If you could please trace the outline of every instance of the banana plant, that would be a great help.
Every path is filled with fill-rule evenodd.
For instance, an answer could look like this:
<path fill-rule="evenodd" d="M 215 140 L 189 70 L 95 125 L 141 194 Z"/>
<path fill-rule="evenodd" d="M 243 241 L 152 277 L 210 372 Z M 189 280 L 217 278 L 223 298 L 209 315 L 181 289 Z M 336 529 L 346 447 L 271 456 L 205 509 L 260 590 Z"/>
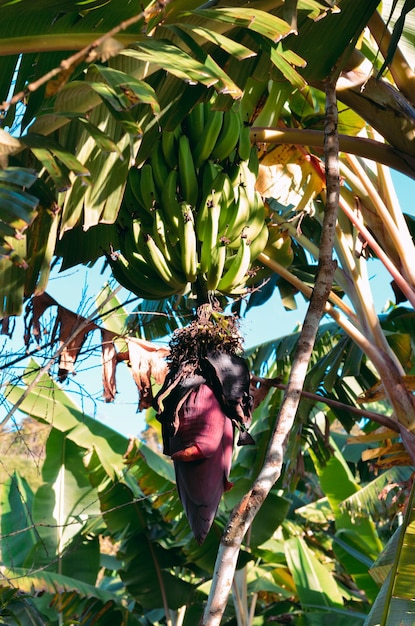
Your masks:
<path fill-rule="evenodd" d="M 395 147 L 391 150 L 371 138 L 348 137 L 345 150 L 360 158 L 344 158 L 344 176 L 361 204 L 363 220 L 354 215 L 350 195 L 342 193 L 342 210 L 336 250 L 339 260 L 335 289 L 327 309 L 370 360 L 364 362 L 373 380 L 372 364 L 383 381 L 383 389 L 396 417 L 393 424 L 403 439 L 408 453 L 413 458 L 412 422 L 414 404 L 404 376 L 406 363 L 398 355 L 398 347 L 387 341 L 373 310 L 363 257 L 353 257 L 359 232 L 388 267 L 401 292 L 411 301 L 412 278 L 410 256 L 401 264 L 402 241 L 413 247 L 403 218 L 395 206 L 383 171 L 366 173 L 363 158 L 371 157 L 413 175 L 412 144 L 395 127 L 403 122 L 411 128 L 410 90 L 406 90 L 403 78 L 390 63 L 391 74 L 376 83 L 375 93 L 389 93 L 388 102 L 395 111 L 401 95 L 405 90 L 405 115 L 383 121 L 372 114 L 378 104 L 372 90 L 374 83 L 355 59 L 353 49 L 366 22 L 375 35 L 377 17 L 372 19 L 377 2 L 366 3 L 364 12 L 354 2 L 339 2 L 341 13 L 331 12 L 317 23 L 312 20 L 327 12 L 327 5 L 307 2 L 306 13 L 301 2 L 298 18 L 286 4 L 273 15 L 274 33 L 269 33 L 269 15 L 244 13 L 243 7 L 194 10 L 191 19 L 178 14 L 178 9 L 168 5 L 166 13 L 149 5 L 140 16 L 128 16 L 143 27 L 137 45 L 110 59 L 107 65 L 91 58 L 89 49 L 57 69 L 57 58 L 40 53 L 38 62 L 33 66 L 33 49 L 24 49 L 17 84 L 26 84 L 25 67 L 35 67 L 36 76 L 29 83 L 32 94 L 24 120 L 25 126 L 37 117 L 29 132 L 11 150 L 18 160 L 37 158 L 52 196 L 64 208 L 59 233 L 82 223 L 91 230 L 99 222 L 115 221 L 127 187 L 125 183 L 128 170 L 140 147 L 142 158 L 158 131 L 158 118 L 164 130 L 173 132 L 185 114 L 200 98 L 208 100 L 216 89 L 218 106 L 228 107 L 230 97 L 253 92 L 248 110 L 254 111 L 259 98 L 267 91 L 269 78 L 282 75 L 295 96 L 280 104 L 282 115 L 271 119 L 305 127 L 298 134 L 285 132 L 286 141 L 318 147 L 321 113 L 318 89 L 331 68 L 339 62 L 346 87 L 339 82 L 339 94 L 346 105 L 360 114 Z M 322 222 L 316 197 L 324 199 L 324 189 L 319 180 L 319 153 L 302 148 L 298 156 L 301 172 L 308 175 L 297 184 L 300 198 L 294 204 L 301 219 L 305 205 L 314 210 L 316 215 L 298 220 L 296 232 L 289 232 L 290 238 L 317 258 L 316 240 Z M 309 297 L 313 276 L 312 266 L 305 278 L 295 261 L 290 271 L 264 252 L 257 259 Z M 282 143 L 285 129 L 270 134 L 271 121 L 264 112 L 260 124 L 252 129 L 253 141 Z M 89 24 L 97 18 L 108 28 L 112 18 L 113 2 L 102 7 L 92 3 L 83 15 Z M 221 55 L 211 42 L 201 45 L 207 18 L 220 24 Z M 67 28 L 75 14 L 67 13 L 54 22 L 54 34 L 66 45 L 63 32 L 77 33 L 82 19 L 75 20 L 74 32 Z M 43 95 L 37 87 L 44 76 L 61 79 L 49 84 L 46 97 L 54 112 L 41 116 Z M 287 229 L 287 210 L 270 203 L 275 227 Z M 225 43 L 236 18 L 242 47 Z M 375 208 L 379 234 L 369 241 L 369 220 Z M 32 45 L 33 23 L 26 19 L 23 26 L 26 46 Z M 377 66 L 372 43 L 365 38 L 363 49 L 368 60 Z M 259 74 L 260 64 L 268 80 L 254 90 L 253 72 Z M 18 59 L 9 57 L 5 81 L 8 85 Z M 316 51 L 303 69 L 302 47 Z M 90 259 L 83 257 L 82 261 L 93 261 L 100 253 L 100 232 Z M 102 59 L 120 49 L 115 44 L 112 49 L 98 52 Z M 143 83 L 148 62 L 151 88 Z M 338 295 L 348 294 L 353 305 L 346 305 Z M 363 126 L 354 117 L 352 134 Z M 94 185 L 85 184 L 88 172 L 93 174 Z M 102 159 L 102 149 L 110 150 L 111 158 Z M 310 105 L 308 119 L 303 116 L 305 102 Z M 56 130 L 58 145 L 47 137 Z M 219 66 L 228 64 L 230 79 Z M 156 65 L 168 68 L 169 78 Z M 362 81 L 367 89 L 363 106 Z M 42 67 L 42 62 L 48 62 L 48 74 Z M 298 38 L 291 35 L 295 29 L 301 34 Z M 291 19 L 279 21 L 281 14 Z M 31 11 L 22 0 L 21 6 Z"/>
<path fill-rule="evenodd" d="M 113 0 L 103 6 L 88 1 L 86 12 L 68 11 L 65 3 L 53 7 L 54 13 L 43 12 L 24 0 L 19 0 L 19 6 L 26 14 L 24 25 L 18 22 L 13 6 L 5 6 L 5 23 L 16 25 L 2 39 L 7 62 L 0 87 L 4 99 L 5 123 L 18 131 L 15 105 L 23 98 L 28 98 L 21 123 L 22 135 L 8 151 L 19 161 L 35 160 L 43 178 L 55 192 L 61 212 L 50 242 L 69 264 L 96 260 L 105 244 L 117 245 L 117 237 L 110 225 L 116 220 L 124 194 L 127 174 L 137 158 L 142 160 L 161 128 L 165 131 L 174 130 L 199 100 L 209 101 L 214 91 L 219 94 L 216 106 L 226 110 L 244 90 L 251 102 L 247 110 L 254 109 L 269 79 L 280 78 L 294 90 L 305 90 L 307 82 L 320 85 L 329 67 L 333 67 L 343 55 L 347 57 L 379 2 L 366 3 L 364 12 L 355 12 L 353 3 L 339 4 L 340 14 L 333 2 L 301 2 L 296 6 L 286 3 L 270 8 L 267 2 L 258 4 L 255 9 L 243 4 L 237 7 L 199 7 L 195 2 L 168 3 L 159 7 L 150 2 L 136 15 L 131 8 L 116 7 Z M 82 248 L 89 251 L 89 259 L 78 254 L 78 246 L 60 244 L 56 232 L 62 237 L 77 226 L 76 239 L 88 238 Z M 264 76 L 264 82 L 255 84 L 253 72 Z M 315 51 L 307 60 L 302 57 L 302 50 Z M 323 55 L 318 51 L 329 37 L 331 46 L 325 46 Z M 341 36 L 332 39 L 333 25 Z M 34 292 L 32 285 L 26 289 L 26 296 Z M 66 50 L 80 49 L 69 57 Z M 13 96 L 7 100 L 11 84 Z M 82 229 L 94 231 L 84 235 Z"/>

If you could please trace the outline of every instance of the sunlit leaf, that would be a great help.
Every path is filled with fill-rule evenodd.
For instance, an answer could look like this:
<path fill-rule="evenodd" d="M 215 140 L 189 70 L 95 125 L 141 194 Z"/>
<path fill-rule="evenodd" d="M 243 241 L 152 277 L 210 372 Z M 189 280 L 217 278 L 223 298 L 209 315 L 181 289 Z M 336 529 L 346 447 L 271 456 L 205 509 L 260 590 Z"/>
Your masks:
<path fill-rule="evenodd" d="M 128 110 L 140 102 L 150 105 L 156 115 L 160 113 L 160 108 L 155 91 L 149 84 L 144 81 L 137 79 L 133 76 L 113 68 L 102 66 L 93 66 L 92 69 L 96 74 L 101 75 L 108 84 L 108 86 L 97 81 L 89 82 L 92 88 L 96 90 L 103 99 L 108 99 L 113 107 L 117 110 Z"/>
<path fill-rule="evenodd" d="M 242 60 L 256 55 L 256 53 L 240 43 L 222 34 L 208 29 L 183 22 L 178 27 L 215 44 L 219 47 L 227 52 L 238 60 Z"/>
<path fill-rule="evenodd" d="M 214 86 L 219 91 L 229 93 L 235 97 L 241 95 L 240 89 L 231 80 L 218 66 L 211 57 L 207 56 L 205 63 L 201 63 L 192 58 L 179 48 L 169 42 L 161 40 L 151 40 L 153 41 L 140 42 L 138 49 L 125 49 L 121 54 L 126 56 L 130 56 L 144 61 L 156 63 L 170 72 L 177 77 L 187 81 L 195 82 L 199 82 L 207 86 Z"/>
<path fill-rule="evenodd" d="M 291 26 L 281 19 L 271 14 L 264 11 L 247 8 L 225 8 L 219 7 L 210 9 L 199 9 L 195 11 L 196 15 L 210 19 L 229 22 L 236 26 L 244 27 L 252 30 L 270 39 L 275 43 L 292 32 Z"/>
<path fill-rule="evenodd" d="M 29 485 L 26 480 L 20 477 L 17 473 L 15 473 L 2 485 L 1 492 L 1 543 L 2 561 L 4 565 L 16 567 L 25 566 L 27 557 L 31 552 L 38 539 L 37 534 L 31 520 L 31 511 L 33 500 L 33 493 Z"/>

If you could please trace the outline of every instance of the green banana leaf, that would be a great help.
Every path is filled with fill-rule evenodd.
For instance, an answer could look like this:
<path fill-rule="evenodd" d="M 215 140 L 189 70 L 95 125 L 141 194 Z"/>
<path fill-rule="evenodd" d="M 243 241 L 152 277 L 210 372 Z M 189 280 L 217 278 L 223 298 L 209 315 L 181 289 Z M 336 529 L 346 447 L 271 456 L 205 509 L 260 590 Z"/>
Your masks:
<path fill-rule="evenodd" d="M 392 518 L 400 509 L 401 504 L 400 500 L 396 498 L 396 491 L 392 490 L 388 492 L 387 497 L 384 496 L 384 488 L 390 485 L 402 484 L 409 480 L 412 473 L 412 467 L 394 467 L 386 470 L 373 480 L 367 484 L 363 485 L 361 489 L 346 499 L 341 505 L 351 512 L 349 513 L 355 517 L 359 517 L 362 513 L 366 514 L 369 513 L 373 519 L 377 520 L 388 516 Z"/>
<path fill-rule="evenodd" d="M 316 558 L 307 546 L 304 540 L 300 537 L 292 537 L 285 542 L 285 550 L 287 563 L 293 578 L 301 604 L 304 610 L 310 609 L 335 608 L 343 608 L 344 605 L 341 591 L 332 575 Z"/>
<path fill-rule="evenodd" d="M 38 536 L 31 519 L 31 513 L 33 501 L 33 493 L 27 481 L 14 472 L 6 482 L 1 486 L 1 552 L 3 564 L 10 567 L 21 567 L 27 565 L 27 557 L 31 552 L 38 540 Z"/>
<path fill-rule="evenodd" d="M 63 573 L 71 573 L 73 565 L 78 561 L 77 570 L 79 579 L 94 584 L 99 568 L 99 547 L 97 542 L 82 536 L 85 523 L 88 518 L 94 518 L 100 514 L 96 493 L 86 475 L 84 465 L 84 451 L 67 438 L 65 434 L 53 428 L 46 443 L 46 457 L 42 469 L 44 484 L 40 486 L 34 497 L 33 508 L 34 523 L 49 519 L 49 524 L 45 529 L 41 526 L 39 532 L 40 537 L 37 547 L 36 561 L 47 566 L 50 559 L 50 554 L 64 554 L 57 568 Z"/>
<path fill-rule="evenodd" d="M 97 573 L 97 562 L 92 552 L 98 545 L 88 538 L 88 532 L 96 532 L 94 516 L 102 519 L 113 540 L 120 542 L 117 570 L 130 594 L 147 610 L 163 607 L 163 597 L 167 597 L 169 607 L 173 609 L 196 600 L 194 585 L 188 579 L 193 571 L 184 569 L 183 578 L 177 576 L 173 570 L 185 562 L 183 555 L 169 536 L 169 523 L 182 512 L 175 486 L 173 467 L 169 462 L 140 442 L 124 459 L 128 440 L 80 412 L 56 383 L 45 376 L 23 401 L 19 408 L 35 418 L 53 424 L 43 470 L 44 484 L 38 490 L 34 500 L 33 521 L 46 520 L 45 528 L 36 534 L 41 536 L 31 551 L 30 560 L 44 565 L 50 562 L 50 555 L 66 547 L 60 562 L 61 571 L 66 574 L 75 567 L 80 579 L 90 581 Z M 9 400 L 14 403 L 23 393 L 23 388 L 10 388 Z M 29 368 L 32 373 L 25 376 L 26 383 L 33 379 L 34 361 Z M 91 510 L 95 514 L 89 522 L 86 518 Z M 159 537 L 152 529 L 159 527 Z M 56 454 L 59 449 L 64 457 Z"/>
<path fill-rule="evenodd" d="M 365 626 L 373 626 L 377 624 L 387 624 L 393 626 L 400 624 L 408 625 L 413 623 L 415 612 L 413 604 L 414 597 L 413 588 L 414 566 L 413 554 L 415 542 L 414 538 L 415 518 L 415 489 L 413 485 L 407 502 L 406 509 L 402 525 L 398 528 L 373 566 L 373 575 L 382 585 L 378 595 L 365 622 Z"/>
<path fill-rule="evenodd" d="M 39 198 L 27 191 L 36 180 L 37 176 L 35 170 L 14 166 L 10 166 L 0 170 L 0 290 L 2 294 L 0 308 L 0 316 L 20 314 L 23 303 L 18 301 L 22 299 L 27 261 L 32 257 L 26 246 L 26 233 L 35 220 L 38 213 Z"/>
<path fill-rule="evenodd" d="M 111 618 L 120 619 L 116 612 L 124 612 L 123 610 L 121 598 L 117 598 L 117 595 L 98 588 L 94 585 L 87 584 L 77 579 L 54 572 L 53 573 L 45 571 L 37 572 L 33 572 L 20 568 L 5 568 L 2 573 L 12 585 L 14 580 L 19 580 L 19 588 L 25 593 L 32 593 L 34 589 L 40 594 L 47 594 L 49 603 L 51 597 L 64 599 L 76 595 L 77 599 L 85 600 L 94 606 L 96 612 L 104 606 L 108 604 L 117 606 Z M 62 614 L 70 617 L 74 614 L 69 612 L 65 602 L 61 602 Z M 78 609 L 83 605 L 78 604 Z"/>
<path fill-rule="evenodd" d="M 29 623 L 33 626 L 44 626 L 44 619 L 42 615 L 35 606 L 29 594 L 25 594 L 9 584 L 3 586 L 0 590 L 0 600 L 1 604 L 0 617 L 0 624 L 7 626 L 20 626 L 25 623 Z"/>
<path fill-rule="evenodd" d="M 357 519 L 341 506 L 345 499 L 358 491 L 359 487 L 338 448 L 332 441 L 334 452 L 323 467 L 319 462 L 314 453 L 310 450 L 321 488 L 328 500 L 335 519 L 336 528 L 335 541 L 333 545 L 333 551 L 346 570 L 356 581 L 360 588 L 364 589 L 369 598 L 375 599 L 377 591 L 369 574 L 369 569 L 378 555 L 382 548 L 382 543 L 377 533 L 374 523 L 367 514 L 364 518 Z M 337 536 L 341 542 L 336 542 Z"/>
<path fill-rule="evenodd" d="M 81 448 L 97 452 L 109 477 L 121 476 L 124 468 L 123 455 L 127 448 L 128 443 L 126 438 L 96 420 L 85 415 L 76 405 L 49 376 L 44 375 L 34 389 L 30 391 L 19 406 L 19 410 L 43 422 L 47 422 L 59 431 L 65 434 L 73 442 Z M 26 393 L 24 387 L 12 386 L 7 391 L 7 397 L 11 403 L 16 403 Z M 23 380 L 29 385 L 39 367 L 35 361 L 31 361 L 27 368 L 27 373 Z"/>

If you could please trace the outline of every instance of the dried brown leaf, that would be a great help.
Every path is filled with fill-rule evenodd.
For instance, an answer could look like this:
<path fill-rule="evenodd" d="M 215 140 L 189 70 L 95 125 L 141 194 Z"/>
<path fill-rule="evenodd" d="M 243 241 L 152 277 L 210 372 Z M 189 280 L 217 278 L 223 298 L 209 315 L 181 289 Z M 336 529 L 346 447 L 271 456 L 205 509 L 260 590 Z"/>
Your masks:
<path fill-rule="evenodd" d="M 59 362 L 58 377 L 61 382 L 65 380 L 69 374 L 75 371 L 74 366 L 80 351 L 89 333 L 97 328 L 96 324 L 90 322 L 71 340 L 61 353 Z M 83 322 L 84 318 L 73 312 L 59 306 L 58 309 L 57 323 L 59 326 L 59 341 L 60 345 L 64 344 L 71 336 L 79 325 Z"/>
<path fill-rule="evenodd" d="M 153 398 L 151 377 L 156 384 L 162 384 L 167 374 L 167 365 L 165 358 L 169 353 L 169 348 L 159 347 L 148 341 L 131 337 L 127 339 L 129 351 L 129 359 L 132 370 L 133 377 L 139 392 L 139 411 L 148 408 L 152 405 Z"/>
<path fill-rule="evenodd" d="M 114 400 L 116 393 L 116 366 L 119 360 L 117 357 L 114 341 L 114 333 L 105 329 L 101 329 L 102 361 L 103 396 L 106 402 L 111 402 Z"/>

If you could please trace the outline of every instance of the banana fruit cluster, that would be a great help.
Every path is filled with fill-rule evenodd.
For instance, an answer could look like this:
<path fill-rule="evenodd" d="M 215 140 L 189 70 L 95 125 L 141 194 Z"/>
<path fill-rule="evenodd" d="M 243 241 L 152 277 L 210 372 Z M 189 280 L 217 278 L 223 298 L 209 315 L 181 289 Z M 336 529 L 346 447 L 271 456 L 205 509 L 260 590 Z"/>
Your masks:
<path fill-rule="evenodd" d="M 251 264 L 264 249 L 269 239 L 264 202 L 255 185 L 259 166 L 256 146 L 251 146 L 249 128 L 243 124 L 239 112 L 233 108 L 227 111 L 214 110 L 209 103 L 198 103 L 174 132 L 163 131 L 145 163 L 139 168 L 130 168 L 123 204 L 129 217 L 124 222 L 121 240 L 121 251 L 107 256 L 114 275 L 124 287 L 146 299 L 162 299 L 172 295 L 188 293 L 197 281 L 209 292 L 219 292 L 225 295 L 246 294 Z"/>

